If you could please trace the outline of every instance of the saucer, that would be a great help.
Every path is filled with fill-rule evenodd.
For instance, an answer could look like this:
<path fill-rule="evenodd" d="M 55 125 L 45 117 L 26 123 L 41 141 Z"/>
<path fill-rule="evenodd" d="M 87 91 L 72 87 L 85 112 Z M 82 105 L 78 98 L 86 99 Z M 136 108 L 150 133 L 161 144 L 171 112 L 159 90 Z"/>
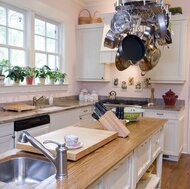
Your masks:
<path fill-rule="evenodd" d="M 82 147 L 84 145 L 80 142 L 77 143 L 77 144 L 70 146 L 66 145 L 67 148 L 70 149 L 77 149 Z"/>

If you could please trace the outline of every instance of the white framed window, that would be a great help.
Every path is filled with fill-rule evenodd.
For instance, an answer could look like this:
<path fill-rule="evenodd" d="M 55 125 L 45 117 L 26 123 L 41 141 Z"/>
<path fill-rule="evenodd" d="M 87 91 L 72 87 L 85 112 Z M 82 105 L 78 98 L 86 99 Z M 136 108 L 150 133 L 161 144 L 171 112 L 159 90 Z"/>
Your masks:
<path fill-rule="evenodd" d="M 58 68 L 64 73 L 66 73 L 65 67 L 65 24 L 66 16 L 62 13 L 50 7 L 44 5 L 42 9 L 36 6 L 37 1 L 36 0 L 28 2 L 26 6 L 23 7 L 21 2 L 19 0 L 11 1 L 11 5 L 7 2 L 3 0 L 0 3 L 0 60 L 5 59 L 9 59 L 11 66 L 27 66 L 39 68 L 47 64 L 52 70 Z M 9 79 L 4 83 L 9 84 Z M 48 12 L 52 12 L 52 14 L 47 14 Z M 20 84 L 26 84 L 24 82 Z M 18 8 L 17 6 L 22 7 Z M 38 80 L 34 83 L 38 82 Z"/>
<path fill-rule="evenodd" d="M 26 37 L 26 31 L 27 33 L 25 21 L 26 17 L 26 13 L 24 10 L 5 4 L 0 4 L 0 59 L 7 59 L 10 61 L 12 66 L 18 65 L 22 66 L 26 66 L 27 64 L 26 60 L 27 58 Z"/>
<path fill-rule="evenodd" d="M 35 41 L 34 45 L 35 51 L 35 66 L 37 67 L 41 67 L 45 64 L 49 66 L 52 69 L 60 68 L 61 52 L 60 54 L 59 43 L 60 39 L 59 38 L 59 23 L 56 22 L 36 15 L 35 17 L 34 30 L 34 37 Z"/>

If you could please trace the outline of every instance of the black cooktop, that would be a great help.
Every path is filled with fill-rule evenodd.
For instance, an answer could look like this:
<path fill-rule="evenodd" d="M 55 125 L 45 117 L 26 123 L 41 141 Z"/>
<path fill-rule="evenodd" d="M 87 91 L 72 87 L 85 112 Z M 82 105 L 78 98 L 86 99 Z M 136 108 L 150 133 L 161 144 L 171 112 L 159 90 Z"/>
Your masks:
<path fill-rule="evenodd" d="M 148 101 L 142 100 L 129 100 L 115 99 L 116 100 L 110 99 L 106 99 L 98 101 L 105 104 L 117 104 L 132 105 L 136 105 L 141 106 L 149 104 L 148 103 Z"/>

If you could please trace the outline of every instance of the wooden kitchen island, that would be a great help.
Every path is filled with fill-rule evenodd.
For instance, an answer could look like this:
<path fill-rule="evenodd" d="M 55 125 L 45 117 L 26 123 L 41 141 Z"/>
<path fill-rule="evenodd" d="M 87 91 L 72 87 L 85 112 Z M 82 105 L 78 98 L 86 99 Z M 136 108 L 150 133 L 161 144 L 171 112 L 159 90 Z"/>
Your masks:
<path fill-rule="evenodd" d="M 129 136 L 125 138 L 117 138 L 100 148 L 75 162 L 71 161 L 68 161 L 68 178 L 62 181 L 56 181 L 55 174 L 34 187 L 36 189 L 83 189 L 87 188 L 92 189 L 116 189 L 122 189 L 149 188 L 160 188 L 160 183 L 162 168 L 162 160 L 163 138 L 163 125 L 166 123 L 167 119 L 145 118 L 140 118 L 139 121 L 127 123 L 127 127 L 130 132 Z M 139 181 L 140 179 L 153 162 L 156 162 L 156 174 L 152 175 L 146 180 L 143 182 Z M 86 126 L 87 127 L 100 129 L 103 127 L 98 121 Z M 5 186 L 2 182 L 0 186 Z M 30 155 L 35 156 L 35 153 Z M 56 142 L 56 135 L 55 140 Z"/>

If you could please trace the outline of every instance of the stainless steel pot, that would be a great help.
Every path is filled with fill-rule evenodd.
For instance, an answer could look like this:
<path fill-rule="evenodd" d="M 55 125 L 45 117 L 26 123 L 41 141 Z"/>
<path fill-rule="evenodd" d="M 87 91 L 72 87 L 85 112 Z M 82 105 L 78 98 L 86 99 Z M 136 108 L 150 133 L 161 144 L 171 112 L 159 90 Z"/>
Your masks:
<path fill-rule="evenodd" d="M 104 46 L 110 48 L 111 49 L 115 49 L 113 48 L 118 47 L 119 39 L 120 38 L 116 35 L 110 30 L 109 30 L 106 35 L 104 42 Z"/>
<path fill-rule="evenodd" d="M 149 71 L 155 67 L 158 63 L 159 60 L 161 56 L 161 50 L 157 48 L 154 44 L 150 44 L 143 59 L 140 61 L 139 66 L 142 71 L 141 74 L 143 76 Z"/>

